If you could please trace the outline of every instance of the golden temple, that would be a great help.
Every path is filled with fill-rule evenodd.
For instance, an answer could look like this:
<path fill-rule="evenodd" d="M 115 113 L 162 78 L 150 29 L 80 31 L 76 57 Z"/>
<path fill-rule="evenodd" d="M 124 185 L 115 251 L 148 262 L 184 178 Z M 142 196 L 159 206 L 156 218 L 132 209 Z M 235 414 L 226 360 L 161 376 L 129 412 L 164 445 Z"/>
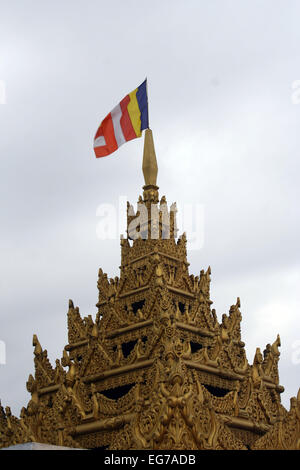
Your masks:
<path fill-rule="evenodd" d="M 21 410 L 20 418 L 13 416 L 9 408 L 0 407 L 0 448 L 20 443 L 35 442 L 75 448 L 122 450 L 136 450 L 261 449 L 300 449 L 300 394 L 292 399 L 289 412 L 281 403 L 280 395 L 284 389 L 279 383 L 278 369 L 280 338 L 267 345 L 263 355 L 258 347 L 252 364 L 247 361 L 244 343 L 241 338 L 241 315 L 239 298 L 219 323 L 210 298 L 210 268 L 196 276 L 189 274 L 185 234 L 177 238 L 175 203 L 168 210 L 165 196 L 159 200 L 157 181 L 157 165 L 151 129 L 146 131 L 143 160 L 144 179 L 143 197 L 139 197 L 137 213 L 129 203 L 127 213 L 127 238 L 121 238 L 121 259 L 120 276 L 110 280 L 100 268 L 98 279 L 99 296 L 95 321 L 90 315 L 82 319 L 78 308 L 69 300 L 68 323 L 68 342 L 63 351 L 62 358 L 52 366 L 36 335 L 33 336 L 35 373 L 28 378 L 27 389 L 32 395 L 28 405 Z"/>

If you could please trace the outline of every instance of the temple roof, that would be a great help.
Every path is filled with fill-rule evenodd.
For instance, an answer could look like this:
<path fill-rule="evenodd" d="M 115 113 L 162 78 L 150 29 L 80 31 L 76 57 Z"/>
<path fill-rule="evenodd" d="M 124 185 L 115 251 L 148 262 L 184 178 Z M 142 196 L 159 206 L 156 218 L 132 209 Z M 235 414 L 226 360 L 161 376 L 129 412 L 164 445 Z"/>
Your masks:
<path fill-rule="evenodd" d="M 293 400 L 290 412 L 282 406 L 280 396 L 284 389 L 279 382 L 278 368 L 280 340 L 279 336 L 262 352 L 257 348 L 253 361 L 249 364 L 241 334 L 241 303 L 239 297 L 219 321 L 210 296 L 211 268 L 202 269 L 198 275 L 189 274 L 186 245 L 186 235 L 177 236 L 176 205 L 168 206 L 165 196 L 159 199 L 157 180 L 157 164 L 152 133 L 147 129 L 145 136 L 143 167 L 145 182 L 136 210 L 128 202 L 127 213 L 127 238 L 121 238 L 121 264 L 119 277 L 110 278 L 100 268 L 98 275 L 98 296 L 96 317 L 82 315 L 71 299 L 67 315 L 68 331 L 68 343 L 63 350 L 61 358 L 52 366 L 36 335 L 33 336 L 35 372 L 28 377 L 27 388 L 31 395 L 28 405 L 22 409 L 20 419 L 12 416 L 9 408 L 0 408 L 0 447 L 31 441 L 71 447 L 108 449 L 230 449 L 299 448 L 300 436 L 299 396 Z"/>

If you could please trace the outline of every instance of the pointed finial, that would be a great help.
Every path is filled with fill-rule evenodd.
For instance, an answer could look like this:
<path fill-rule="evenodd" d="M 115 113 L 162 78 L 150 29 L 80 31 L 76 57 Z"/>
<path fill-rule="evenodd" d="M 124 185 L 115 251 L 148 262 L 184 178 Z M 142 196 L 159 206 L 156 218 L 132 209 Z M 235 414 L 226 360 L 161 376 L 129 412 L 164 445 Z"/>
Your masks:
<path fill-rule="evenodd" d="M 156 186 L 157 177 L 158 169 L 156 157 L 152 132 L 150 129 L 146 129 L 145 132 L 144 144 L 143 163 L 142 167 L 146 186 Z"/>
<path fill-rule="evenodd" d="M 32 345 L 35 346 L 34 353 L 36 355 L 38 355 L 42 353 L 43 351 L 38 339 L 37 335 L 35 334 L 34 333 L 33 338 Z"/>

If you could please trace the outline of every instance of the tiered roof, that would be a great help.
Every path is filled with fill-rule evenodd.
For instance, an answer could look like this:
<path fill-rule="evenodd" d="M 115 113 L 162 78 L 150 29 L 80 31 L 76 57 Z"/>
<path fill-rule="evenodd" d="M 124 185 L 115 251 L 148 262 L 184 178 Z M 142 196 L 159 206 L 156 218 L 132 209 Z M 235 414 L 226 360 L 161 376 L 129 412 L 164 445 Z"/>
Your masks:
<path fill-rule="evenodd" d="M 253 363 L 248 363 L 244 343 L 241 338 L 241 315 L 239 297 L 219 323 L 210 298 L 211 269 L 201 270 L 199 276 L 189 275 L 185 234 L 177 238 L 175 203 L 168 209 L 166 197 L 159 198 L 156 182 L 157 168 L 152 133 L 146 130 L 143 169 L 145 180 L 143 196 L 139 198 L 137 212 L 129 203 L 127 211 L 128 238 L 121 240 L 121 259 L 120 276 L 110 280 L 100 268 L 98 279 L 99 296 L 95 321 L 91 316 L 82 318 L 78 308 L 69 300 L 68 323 L 68 342 L 60 359 L 53 368 L 35 334 L 33 339 L 35 374 L 29 376 L 27 386 L 31 399 L 19 418 L 13 417 L 9 409 L 0 408 L 0 446 L 5 447 L 13 444 L 32 441 L 71 447 L 107 449 L 242 449 L 300 448 L 300 395 L 292 400 L 289 413 L 281 404 L 280 395 L 284 389 L 279 383 L 278 369 L 280 338 L 267 345 L 263 355 L 257 348 Z"/>

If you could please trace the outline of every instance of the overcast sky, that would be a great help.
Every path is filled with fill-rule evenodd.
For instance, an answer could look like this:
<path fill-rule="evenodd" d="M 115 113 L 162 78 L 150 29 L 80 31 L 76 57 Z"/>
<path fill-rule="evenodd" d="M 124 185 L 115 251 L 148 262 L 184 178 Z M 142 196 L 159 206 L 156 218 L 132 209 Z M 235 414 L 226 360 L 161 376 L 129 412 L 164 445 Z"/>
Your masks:
<path fill-rule="evenodd" d="M 97 238 L 97 207 L 104 203 L 118 204 L 119 196 L 125 196 L 134 204 L 142 190 L 143 180 L 141 171 L 143 139 L 132 140 L 106 159 L 95 159 L 92 144 L 99 123 L 123 97 L 148 77 L 150 116 L 159 167 L 158 181 L 160 192 L 171 203 L 201 205 L 203 212 L 203 247 L 189 252 L 190 272 L 196 275 L 210 264 L 212 271 L 211 295 L 219 319 L 240 296 L 243 317 L 242 336 L 251 364 L 257 346 L 262 349 L 281 335 L 280 383 L 287 389 L 282 396 L 284 405 L 289 407 L 289 398 L 296 395 L 300 384 L 297 343 L 300 339 L 299 174 L 299 146 L 300 106 L 293 96 L 292 84 L 300 78 L 300 3 L 296 0 L 217 0 L 101 1 L 15 0 L 11 2 L 0 1 L 0 80 L 5 87 L 6 103 L 0 105 L 0 319 L 0 339 L 6 343 L 7 364 L 0 366 L 0 398 L 16 415 L 30 398 L 25 383 L 33 368 L 32 334 L 36 333 L 52 362 L 61 356 L 67 340 L 68 299 L 72 298 L 84 316 L 96 313 L 98 268 L 102 268 L 111 277 L 119 275 L 120 255 L 119 239 L 102 241 Z"/>

